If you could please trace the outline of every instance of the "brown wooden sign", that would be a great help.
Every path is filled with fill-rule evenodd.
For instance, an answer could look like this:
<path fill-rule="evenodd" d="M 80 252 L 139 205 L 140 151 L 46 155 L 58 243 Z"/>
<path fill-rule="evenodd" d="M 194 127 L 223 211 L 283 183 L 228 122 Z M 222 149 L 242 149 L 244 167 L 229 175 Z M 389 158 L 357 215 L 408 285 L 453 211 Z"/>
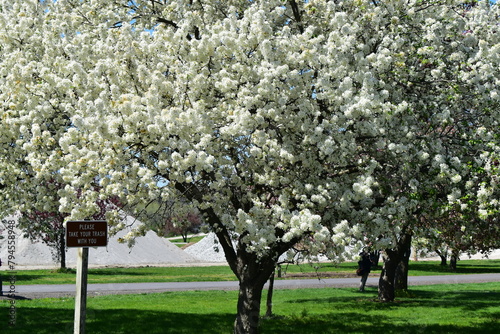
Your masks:
<path fill-rule="evenodd" d="M 107 246 L 107 222 L 103 220 L 90 220 L 86 221 L 68 221 L 66 224 L 66 246 L 71 248 L 72 247 L 102 247 Z"/>

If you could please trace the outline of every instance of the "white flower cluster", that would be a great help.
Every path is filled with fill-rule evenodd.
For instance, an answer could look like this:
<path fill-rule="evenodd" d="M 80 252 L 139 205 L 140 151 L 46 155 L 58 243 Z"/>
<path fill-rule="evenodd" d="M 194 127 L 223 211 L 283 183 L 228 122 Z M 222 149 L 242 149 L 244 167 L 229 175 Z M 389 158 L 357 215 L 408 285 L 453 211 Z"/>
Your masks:
<path fill-rule="evenodd" d="M 183 198 L 204 213 L 214 229 L 238 235 L 247 250 L 265 256 L 282 245 L 303 239 L 314 252 L 324 252 L 328 243 L 336 253 L 360 240 L 388 247 L 416 211 L 457 203 L 471 192 L 489 213 L 498 202 L 498 150 L 500 64 L 498 28 L 498 6 L 482 1 L 468 12 L 458 13 L 459 2 L 388 1 L 379 7 L 372 1 L 299 1 L 301 22 L 283 1 L 178 1 L 162 2 L 136 1 L 132 11 L 130 1 L 86 1 L 7 1 L 0 6 L 0 96 L 1 106 L 0 151 L 0 191 L 3 208 L 11 208 L 38 185 L 55 178 L 67 186 L 59 192 L 59 209 L 75 218 L 86 218 L 96 210 L 95 197 L 118 196 L 126 203 L 142 206 L 152 200 L 173 201 Z M 481 186 L 477 171 L 470 166 L 481 166 L 490 179 Z M 470 157 L 477 152 L 491 152 L 487 155 Z M 437 188 L 445 195 L 436 197 Z M 435 203 L 444 197 L 448 203 Z"/>

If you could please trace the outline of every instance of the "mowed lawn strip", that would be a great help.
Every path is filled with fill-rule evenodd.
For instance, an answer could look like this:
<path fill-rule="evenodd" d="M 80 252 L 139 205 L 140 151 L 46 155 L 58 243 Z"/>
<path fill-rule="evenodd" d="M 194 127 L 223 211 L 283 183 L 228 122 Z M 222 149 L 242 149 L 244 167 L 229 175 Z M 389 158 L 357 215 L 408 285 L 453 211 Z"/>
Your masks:
<path fill-rule="evenodd" d="M 416 286 L 404 297 L 400 297 L 394 303 L 381 303 L 376 301 L 376 288 L 370 286 L 365 293 L 359 293 L 355 289 L 341 288 L 278 290 L 274 292 L 273 306 L 274 316 L 262 319 L 261 334 L 296 333 L 306 334 L 329 333 L 464 333 L 497 333 L 500 325 L 500 282 L 492 283 Z M 189 291 L 131 295 L 113 295 L 88 298 L 87 306 L 87 332 L 96 334 L 123 333 L 230 333 L 235 314 L 237 291 Z M 74 298 L 16 300 L 16 325 L 11 327 L 7 325 L 9 300 L 0 300 L 0 319 L 4 319 L 2 333 L 30 334 L 35 332 L 39 334 L 71 333 L 73 324 Z M 264 300 L 260 314 L 265 314 Z"/>
<path fill-rule="evenodd" d="M 148 282 L 185 282 L 208 281 L 233 281 L 237 279 L 228 266 L 219 266 L 183 267 L 150 267 L 128 268 L 111 268 L 89 269 L 88 283 L 125 283 Z M 440 266 L 438 261 L 411 261 L 409 275 L 414 276 L 486 273 L 500 273 L 500 260 L 461 260 L 455 273 L 446 266 Z M 317 264 L 281 265 L 281 279 L 314 278 L 339 277 L 354 277 L 357 265 L 354 261 L 339 264 L 325 263 Z M 16 270 L 16 284 L 20 285 L 33 284 L 75 284 L 76 274 L 75 269 L 70 269 L 65 272 L 60 272 L 56 270 Z M 380 268 L 375 268 L 371 271 L 373 275 L 380 273 Z M 9 271 L 4 271 L 0 274 L 7 275 Z"/>

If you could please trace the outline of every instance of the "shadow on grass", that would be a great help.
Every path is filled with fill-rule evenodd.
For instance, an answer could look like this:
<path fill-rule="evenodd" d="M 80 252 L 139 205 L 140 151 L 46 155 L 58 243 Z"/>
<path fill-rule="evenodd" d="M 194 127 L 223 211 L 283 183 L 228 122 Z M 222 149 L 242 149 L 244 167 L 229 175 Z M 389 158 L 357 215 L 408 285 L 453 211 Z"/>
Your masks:
<path fill-rule="evenodd" d="M 405 334 L 450 333 L 494 334 L 499 332 L 500 324 L 500 312 L 490 312 L 491 308 L 500 308 L 500 293 L 496 291 L 440 291 L 410 290 L 409 297 L 399 299 L 391 303 L 384 303 L 377 301 L 377 288 L 372 288 L 365 293 L 357 295 L 333 296 L 291 299 L 284 303 L 299 304 L 292 308 L 299 310 L 302 308 L 302 313 L 284 317 L 277 317 L 273 319 L 265 319 L 262 325 L 264 333 L 299 333 L 303 334 L 328 333 L 378 333 L 385 334 L 390 333 Z M 431 317 L 427 320 L 418 316 L 412 315 L 415 311 L 433 314 L 450 314 L 467 317 L 472 316 L 473 320 L 468 325 L 458 320 L 456 324 L 447 321 L 441 324 L 439 318 Z M 322 305 L 325 310 L 333 310 L 327 313 L 309 314 L 308 305 Z M 451 312 L 445 311 L 447 309 L 453 310 Z M 358 311 L 352 312 L 353 308 Z"/>
<path fill-rule="evenodd" d="M 386 334 L 390 333 L 405 334 L 450 333 L 496 334 L 498 330 L 498 322 L 493 320 L 470 327 L 447 325 L 421 325 L 406 323 L 393 324 L 393 318 L 380 315 L 366 315 L 355 312 L 343 312 L 334 314 L 309 315 L 305 314 L 265 319 L 261 320 L 261 334 L 304 334 L 349 333 Z M 87 313 L 86 332 L 96 334 L 133 334 L 137 333 L 166 334 L 172 333 L 179 334 L 210 334 L 231 333 L 234 319 L 234 314 L 194 314 L 122 309 L 106 310 L 96 310 L 88 309 Z M 2 333 L 11 334 L 73 334 L 73 310 L 53 308 L 24 308 L 19 310 L 15 326 L 2 325 Z"/>
<path fill-rule="evenodd" d="M 293 334 L 356 333 L 394 333 L 403 334 L 452 333 L 493 334 L 498 332 L 500 312 L 482 312 L 481 308 L 492 307 L 500 307 L 500 299 L 497 292 L 477 291 L 439 291 L 411 290 L 413 297 L 392 303 L 375 302 L 376 292 L 375 287 L 366 293 L 354 294 L 348 291 L 342 296 L 328 296 L 328 290 L 324 290 L 325 296 L 313 298 L 292 298 L 281 303 L 297 303 L 294 307 L 300 313 L 261 320 L 262 334 L 276 334 L 289 333 Z M 159 296 L 152 295 L 145 298 L 130 296 L 131 300 L 123 298 L 123 302 L 137 303 L 137 309 L 124 309 L 121 303 L 113 303 L 118 307 L 94 308 L 90 307 L 87 311 L 87 333 L 101 334 L 170 333 L 208 334 L 231 333 L 235 314 L 221 312 L 204 314 L 185 312 L 161 311 L 154 309 L 140 311 L 141 303 L 148 308 L 154 307 Z M 14 334 L 73 334 L 73 300 L 63 299 L 48 299 L 39 301 L 41 305 L 36 307 L 28 302 L 18 304 L 16 326 L 11 328 L 3 324 L 1 333 Z M 418 323 L 420 318 L 410 320 L 413 307 L 422 308 L 436 314 L 444 308 L 458 307 L 464 310 L 452 314 L 476 314 L 474 325 L 447 324 L 441 325 L 435 323 L 427 324 Z M 311 313 L 307 307 L 311 304 L 321 305 L 319 313 Z M 8 308 L 0 307 L 0 319 L 7 319 Z M 175 304 L 175 294 L 164 295 Z"/>
<path fill-rule="evenodd" d="M 161 334 L 165 333 L 208 334 L 231 333 L 234 315 L 230 314 L 192 314 L 124 309 L 97 310 L 87 309 L 86 332 L 96 334 L 131 334 L 142 333 Z M 21 308 L 17 310 L 16 326 L 2 325 L 2 333 L 9 334 L 72 334 L 74 325 L 73 319 L 74 313 L 73 309 L 43 308 Z"/>
<path fill-rule="evenodd" d="M 495 334 L 498 332 L 498 322 L 494 321 L 483 323 L 473 327 L 430 324 L 432 325 L 421 324 L 421 325 L 406 323 L 394 324 L 392 318 L 378 315 L 376 316 L 369 316 L 354 312 L 350 313 L 341 313 L 328 315 L 310 316 L 296 316 L 263 320 L 262 325 L 262 333 L 312 334 L 342 333 L 385 334 L 393 333 L 396 334 L 415 334 L 442 333 Z"/>
<path fill-rule="evenodd" d="M 411 308 L 417 305 L 421 307 L 452 308 L 460 307 L 465 311 L 477 311 L 487 306 L 500 307 L 500 293 L 497 291 L 458 291 L 454 292 L 446 291 L 430 291 L 414 289 L 408 290 L 411 297 L 397 298 L 395 302 L 384 303 L 378 301 L 376 289 L 372 289 L 372 291 L 365 294 L 360 294 L 358 299 L 349 295 L 341 297 L 337 296 L 327 297 L 291 300 L 292 303 L 303 304 L 311 303 L 316 304 L 337 304 L 350 305 L 359 307 L 362 302 L 364 310 L 374 310 L 398 308 Z M 462 302 L 457 304 L 457 300 Z"/>

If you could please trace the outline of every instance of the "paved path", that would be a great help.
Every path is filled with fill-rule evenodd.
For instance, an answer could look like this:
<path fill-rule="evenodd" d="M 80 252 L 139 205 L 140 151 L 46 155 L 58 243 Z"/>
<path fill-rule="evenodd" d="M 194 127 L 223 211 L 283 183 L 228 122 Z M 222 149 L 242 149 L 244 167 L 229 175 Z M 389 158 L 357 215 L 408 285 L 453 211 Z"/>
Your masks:
<path fill-rule="evenodd" d="M 177 282 L 155 283 L 126 283 L 92 284 L 88 284 L 88 296 L 115 294 L 148 293 L 172 291 L 207 290 L 238 290 L 238 282 L 234 281 L 225 281 L 223 282 Z M 496 274 L 479 274 L 457 275 L 429 276 L 409 276 L 409 285 L 451 284 L 466 283 L 493 282 L 500 282 L 500 273 Z M 326 279 L 309 279 L 275 280 L 275 289 L 316 288 L 339 287 L 355 287 L 359 286 L 360 278 L 330 278 Z M 74 284 L 66 284 L 62 285 L 16 285 L 16 298 L 42 298 L 51 297 L 74 296 L 76 288 Z M 368 277 L 367 286 L 377 287 L 378 282 L 378 277 Z M 8 288 L 4 284 L 4 289 Z"/>

